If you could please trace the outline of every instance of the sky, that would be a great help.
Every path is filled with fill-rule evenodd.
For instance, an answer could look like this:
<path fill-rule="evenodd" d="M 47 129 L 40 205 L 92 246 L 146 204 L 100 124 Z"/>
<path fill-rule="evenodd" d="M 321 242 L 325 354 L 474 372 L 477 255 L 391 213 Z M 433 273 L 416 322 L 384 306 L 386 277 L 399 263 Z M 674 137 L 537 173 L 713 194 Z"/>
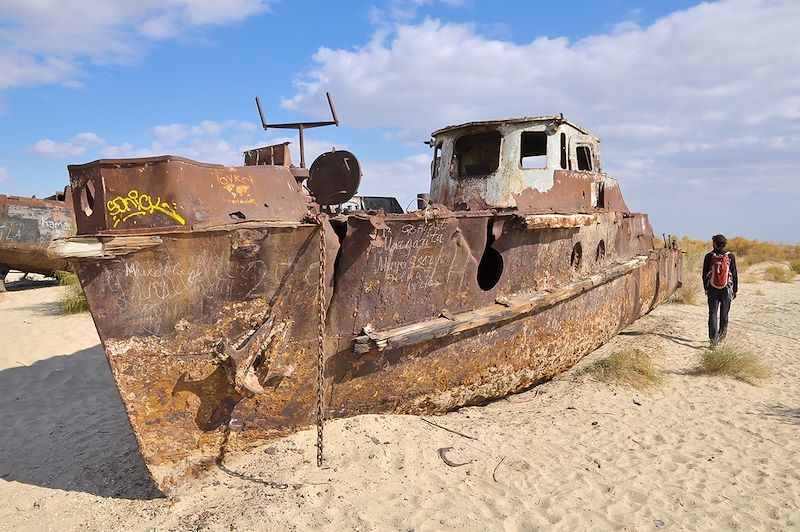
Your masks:
<path fill-rule="evenodd" d="M 800 152 L 800 1 L 733 0 L 717 2 L 608 0 L 604 1 L 362 0 L 331 2 L 301 0 L 0 0 L 0 194 L 44 197 L 68 184 L 67 166 L 99 159 L 174 154 L 205 162 L 240 164 L 245 149 L 290 140 L 295 161 L 300 158 L 293 131 L 262 130 L 253 98 L 260 95 L 269 121 L 326 120 L 329 112 L 324 92 L 331 91 L 341 125 L 306 131 L 306 161 L 333 147 L 353 151 L 363 166 L 360 194 L 397 196 L 403 206 L 429 188 L 431 152 L 422 142 L 442 126 L 478 120 L 562 113 L 601 138 L 602 169 L 617 178 L 630 209 L 649 213 L 655 232 L 707 239 L 714 233 L 799 244 L 800 174 L 796 160 Z"/>

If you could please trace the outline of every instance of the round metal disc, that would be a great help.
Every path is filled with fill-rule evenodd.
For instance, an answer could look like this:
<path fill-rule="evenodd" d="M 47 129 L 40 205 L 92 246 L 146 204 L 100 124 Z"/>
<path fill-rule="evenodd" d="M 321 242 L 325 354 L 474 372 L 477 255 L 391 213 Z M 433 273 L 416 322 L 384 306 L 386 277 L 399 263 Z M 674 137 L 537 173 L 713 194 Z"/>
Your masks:
<path fill-rule="evenodd" d="M 361 174 L 360 165 L 357 159 L 351 152 L 344 150 L 338 150 L 324 153 L 317 158 L 310 167 L 307 185 L 315 199 L 320 205 L 334 205 L 346 202 L 356 193 L 360 184 Z"/>

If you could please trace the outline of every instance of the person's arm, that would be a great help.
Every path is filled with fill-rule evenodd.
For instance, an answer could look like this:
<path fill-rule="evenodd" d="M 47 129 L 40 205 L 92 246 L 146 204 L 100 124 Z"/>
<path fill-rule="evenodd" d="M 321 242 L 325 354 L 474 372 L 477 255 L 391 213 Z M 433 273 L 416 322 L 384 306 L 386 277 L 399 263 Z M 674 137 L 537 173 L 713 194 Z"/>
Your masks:
<path fill-rule="evenodd" d="M 711 254 L 709 253 L 705 255 L 704 260 L 702 272 L 702 281 L 704 289 L 707 293 L 709 280 L 709 275 L 711 258 Z"/>
<path fill-rule="evenodd" d="M 738 290 L 738 274 L 736 264 L 735 257 L 732 253 L 730 256 L 730 269 L 732 277 L 732 281 L 733 297 L 736 297 Z"/>

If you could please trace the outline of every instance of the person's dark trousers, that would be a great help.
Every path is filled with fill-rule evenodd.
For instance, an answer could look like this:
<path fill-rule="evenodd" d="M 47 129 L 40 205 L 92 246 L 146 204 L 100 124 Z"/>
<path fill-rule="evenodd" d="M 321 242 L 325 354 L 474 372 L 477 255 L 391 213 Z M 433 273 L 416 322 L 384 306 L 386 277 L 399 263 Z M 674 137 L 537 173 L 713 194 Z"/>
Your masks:
<path fill-rule="evenodd" d="M 708 293 L 709 317 L 708 322 L 709 337 L 711 342 L 715 343 L 724 338 L 727 332 L 728 318 L 731 303 L 731 299 L 727 289 L 716 289 L 709 286 Z"/>

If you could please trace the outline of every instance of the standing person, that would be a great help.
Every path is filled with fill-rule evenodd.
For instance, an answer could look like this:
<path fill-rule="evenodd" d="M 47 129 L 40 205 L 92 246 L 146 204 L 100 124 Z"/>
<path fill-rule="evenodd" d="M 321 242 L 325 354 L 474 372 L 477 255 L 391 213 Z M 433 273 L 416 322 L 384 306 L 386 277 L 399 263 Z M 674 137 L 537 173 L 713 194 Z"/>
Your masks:
<path fill-rule="evenodd" d="M 705 255 L 702 275 L 704 288 L 708 301 L 709 310 L 708 329 L 712 347 L 725 338 L 727 331 L 728 317 L 731 301 L 736 298 L 738 287 L 738 277 L 734 255 L 726 249 L 727 240 L 721 233 L 712 237 L 713 250 Z"/>

